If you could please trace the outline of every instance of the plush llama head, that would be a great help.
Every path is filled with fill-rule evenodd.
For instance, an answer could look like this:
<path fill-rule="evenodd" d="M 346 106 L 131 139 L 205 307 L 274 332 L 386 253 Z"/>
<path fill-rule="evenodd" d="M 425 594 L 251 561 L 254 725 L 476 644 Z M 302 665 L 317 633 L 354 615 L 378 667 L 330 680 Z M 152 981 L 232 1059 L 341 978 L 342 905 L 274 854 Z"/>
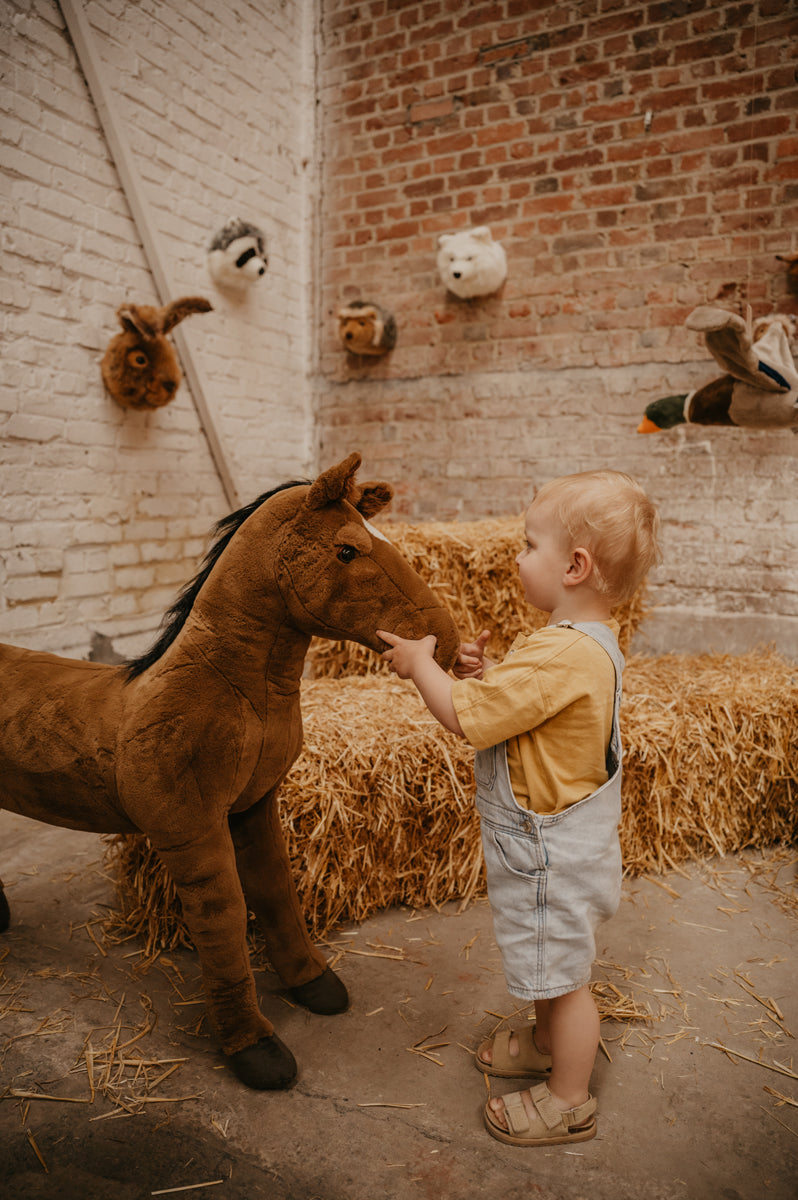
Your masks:
<path fill-rule="evenodd" d="M 350 353 L 360 355 L 382 355 L 393 349 L 396 343 L 397 335 L 396 323 L 392 314 L 371 301 L 356 300 L 338 311 L 338 335 L 343 345 Z"/>
<path fill-rule="evenodd" d="M 212 240 L 209 247 L 208 268 L 213 281 L 220 287 L 244 289 L 265 274 L 268 261 L 264 234 L 257 227 L 235 217 L 227 223 Z"/>
<path fill-rule="evenodd" d="M 485 225 L 470 230 L 440 235 L 437 265 L 441 280 L 450 291 L 457 296 L 465 299 L 492 294 L 503 284 L 507 273 L 507 265 L 505 252 L 501 244 L 493 240 L 490 229 Z"/>

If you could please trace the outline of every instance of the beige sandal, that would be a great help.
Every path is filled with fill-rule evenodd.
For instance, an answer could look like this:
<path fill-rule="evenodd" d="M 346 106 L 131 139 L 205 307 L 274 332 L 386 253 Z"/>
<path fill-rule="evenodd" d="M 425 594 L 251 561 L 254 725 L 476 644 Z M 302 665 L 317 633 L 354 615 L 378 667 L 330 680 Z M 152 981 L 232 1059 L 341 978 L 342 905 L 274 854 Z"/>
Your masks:
<path fill-rule="evenodd" d="M 590 1140 L 596 1135 L 597 1126 L 595 1116 L 597 1105 L 594 1096 L 589 1096 L 587 1101 L 573 1109 L 562 1112 L 555 1106 L 546 1083 L 542 1083 L 532 1088 L 530 1092 L 535 1110 L 535 1117 L 530 1119 L 519 1091 L 504 1096 L 504 1115 L 508 1128 L 498 1124 L 488 1102 L 484 1111 L 485 1124 L 490 1135 L 506 1144 L 517 1146 L 553 1145 Z"/>
<path fill-rule="evenodd" d="M 534 1040 L 535 1026 L 529 1025 L 516 1032 L 518 1043 L 518 1056 L 511 1056 L 509 1046 L 512 1031 L 508 1029 L 500 1030 L 492 1040 L 488 1040 L 480 1046 L 475 1058 L 477 1068 L 487 1074 L 504 1078 L 538 1078 L 548 1076 L 551 1070 L 551 1056 L 538 1050 Z M 489 1062 L 482 1057 L 482 1051 L 491 1047 L 493 1061 Z"/>

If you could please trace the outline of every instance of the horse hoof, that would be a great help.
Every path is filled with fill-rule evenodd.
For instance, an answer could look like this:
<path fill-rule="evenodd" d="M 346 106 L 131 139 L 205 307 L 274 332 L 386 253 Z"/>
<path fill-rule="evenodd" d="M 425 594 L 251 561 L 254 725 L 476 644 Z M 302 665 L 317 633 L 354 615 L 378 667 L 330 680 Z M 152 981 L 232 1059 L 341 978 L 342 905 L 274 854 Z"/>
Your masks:
<path fill-rule="evenodd" d="M 277 1090 L 289 1088 L 296 1079 L 297 1065 L 292 1053 L 274 1033 L 260 1039 L 255 1043 L 235 1053 L 228 1056 L 230 1066 L 238 1079 L 248 1087 L 259 1090 Z"/>
<path fill-rule="evenodd" d="M 329 1015 L 340 1013 L 349 1007 L 349 997 L 346 987 L 329 966 L 321 975 L 305 984 L 288 989 L 290 996 L 300 1004 L 316 1014 Z"/>
<path fill-rule="evenodd" d="M 4 932 L 8 929 L 10 922 L 10 909 L 4 891 L 0 890 L 0 933 Z"/>

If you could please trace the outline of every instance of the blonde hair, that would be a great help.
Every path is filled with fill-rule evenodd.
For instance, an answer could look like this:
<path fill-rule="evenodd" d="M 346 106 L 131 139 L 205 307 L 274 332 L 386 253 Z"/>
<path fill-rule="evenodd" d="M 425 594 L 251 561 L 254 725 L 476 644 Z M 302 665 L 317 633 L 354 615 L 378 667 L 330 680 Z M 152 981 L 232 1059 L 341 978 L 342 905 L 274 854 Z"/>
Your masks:
<path fill-rule="evenodd" d="M 532 505 L 544 504 L 563 527 L 573 548 L 581 545 L 590 552 L 593 559 L 593 585 L 615 605 L 630 598 L 653 566 L 661 559 L 658 543 L 659 515 L 656 507 L 633 477 L 615 470 L 598 470 L 578 473 L 554 479 L 539 488 Z"/>

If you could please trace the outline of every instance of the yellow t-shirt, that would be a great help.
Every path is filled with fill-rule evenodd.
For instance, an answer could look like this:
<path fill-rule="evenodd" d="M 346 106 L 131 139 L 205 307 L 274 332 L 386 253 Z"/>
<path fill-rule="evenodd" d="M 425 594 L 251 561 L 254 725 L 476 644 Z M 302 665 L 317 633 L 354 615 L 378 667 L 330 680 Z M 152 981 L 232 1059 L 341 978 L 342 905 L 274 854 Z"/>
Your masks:
<path fill-rule="evenodd" d="M 504 660 L 486 671 L 482 680 L 458 680 L 453 684 L 452 701 L 466 738 L 478 751 L 506 741 L 510 783 L 519 806 L 541 813 L 557 813 L 589 795 L 607 781 L 606 754 L 611 736 L 616 672 L 610 656 L 593 637 L 567 626 L 551 625 L 528 635 L 519 635 Z M 611 619 L 606 624 L 617 637 L 620 625 Z"/>

